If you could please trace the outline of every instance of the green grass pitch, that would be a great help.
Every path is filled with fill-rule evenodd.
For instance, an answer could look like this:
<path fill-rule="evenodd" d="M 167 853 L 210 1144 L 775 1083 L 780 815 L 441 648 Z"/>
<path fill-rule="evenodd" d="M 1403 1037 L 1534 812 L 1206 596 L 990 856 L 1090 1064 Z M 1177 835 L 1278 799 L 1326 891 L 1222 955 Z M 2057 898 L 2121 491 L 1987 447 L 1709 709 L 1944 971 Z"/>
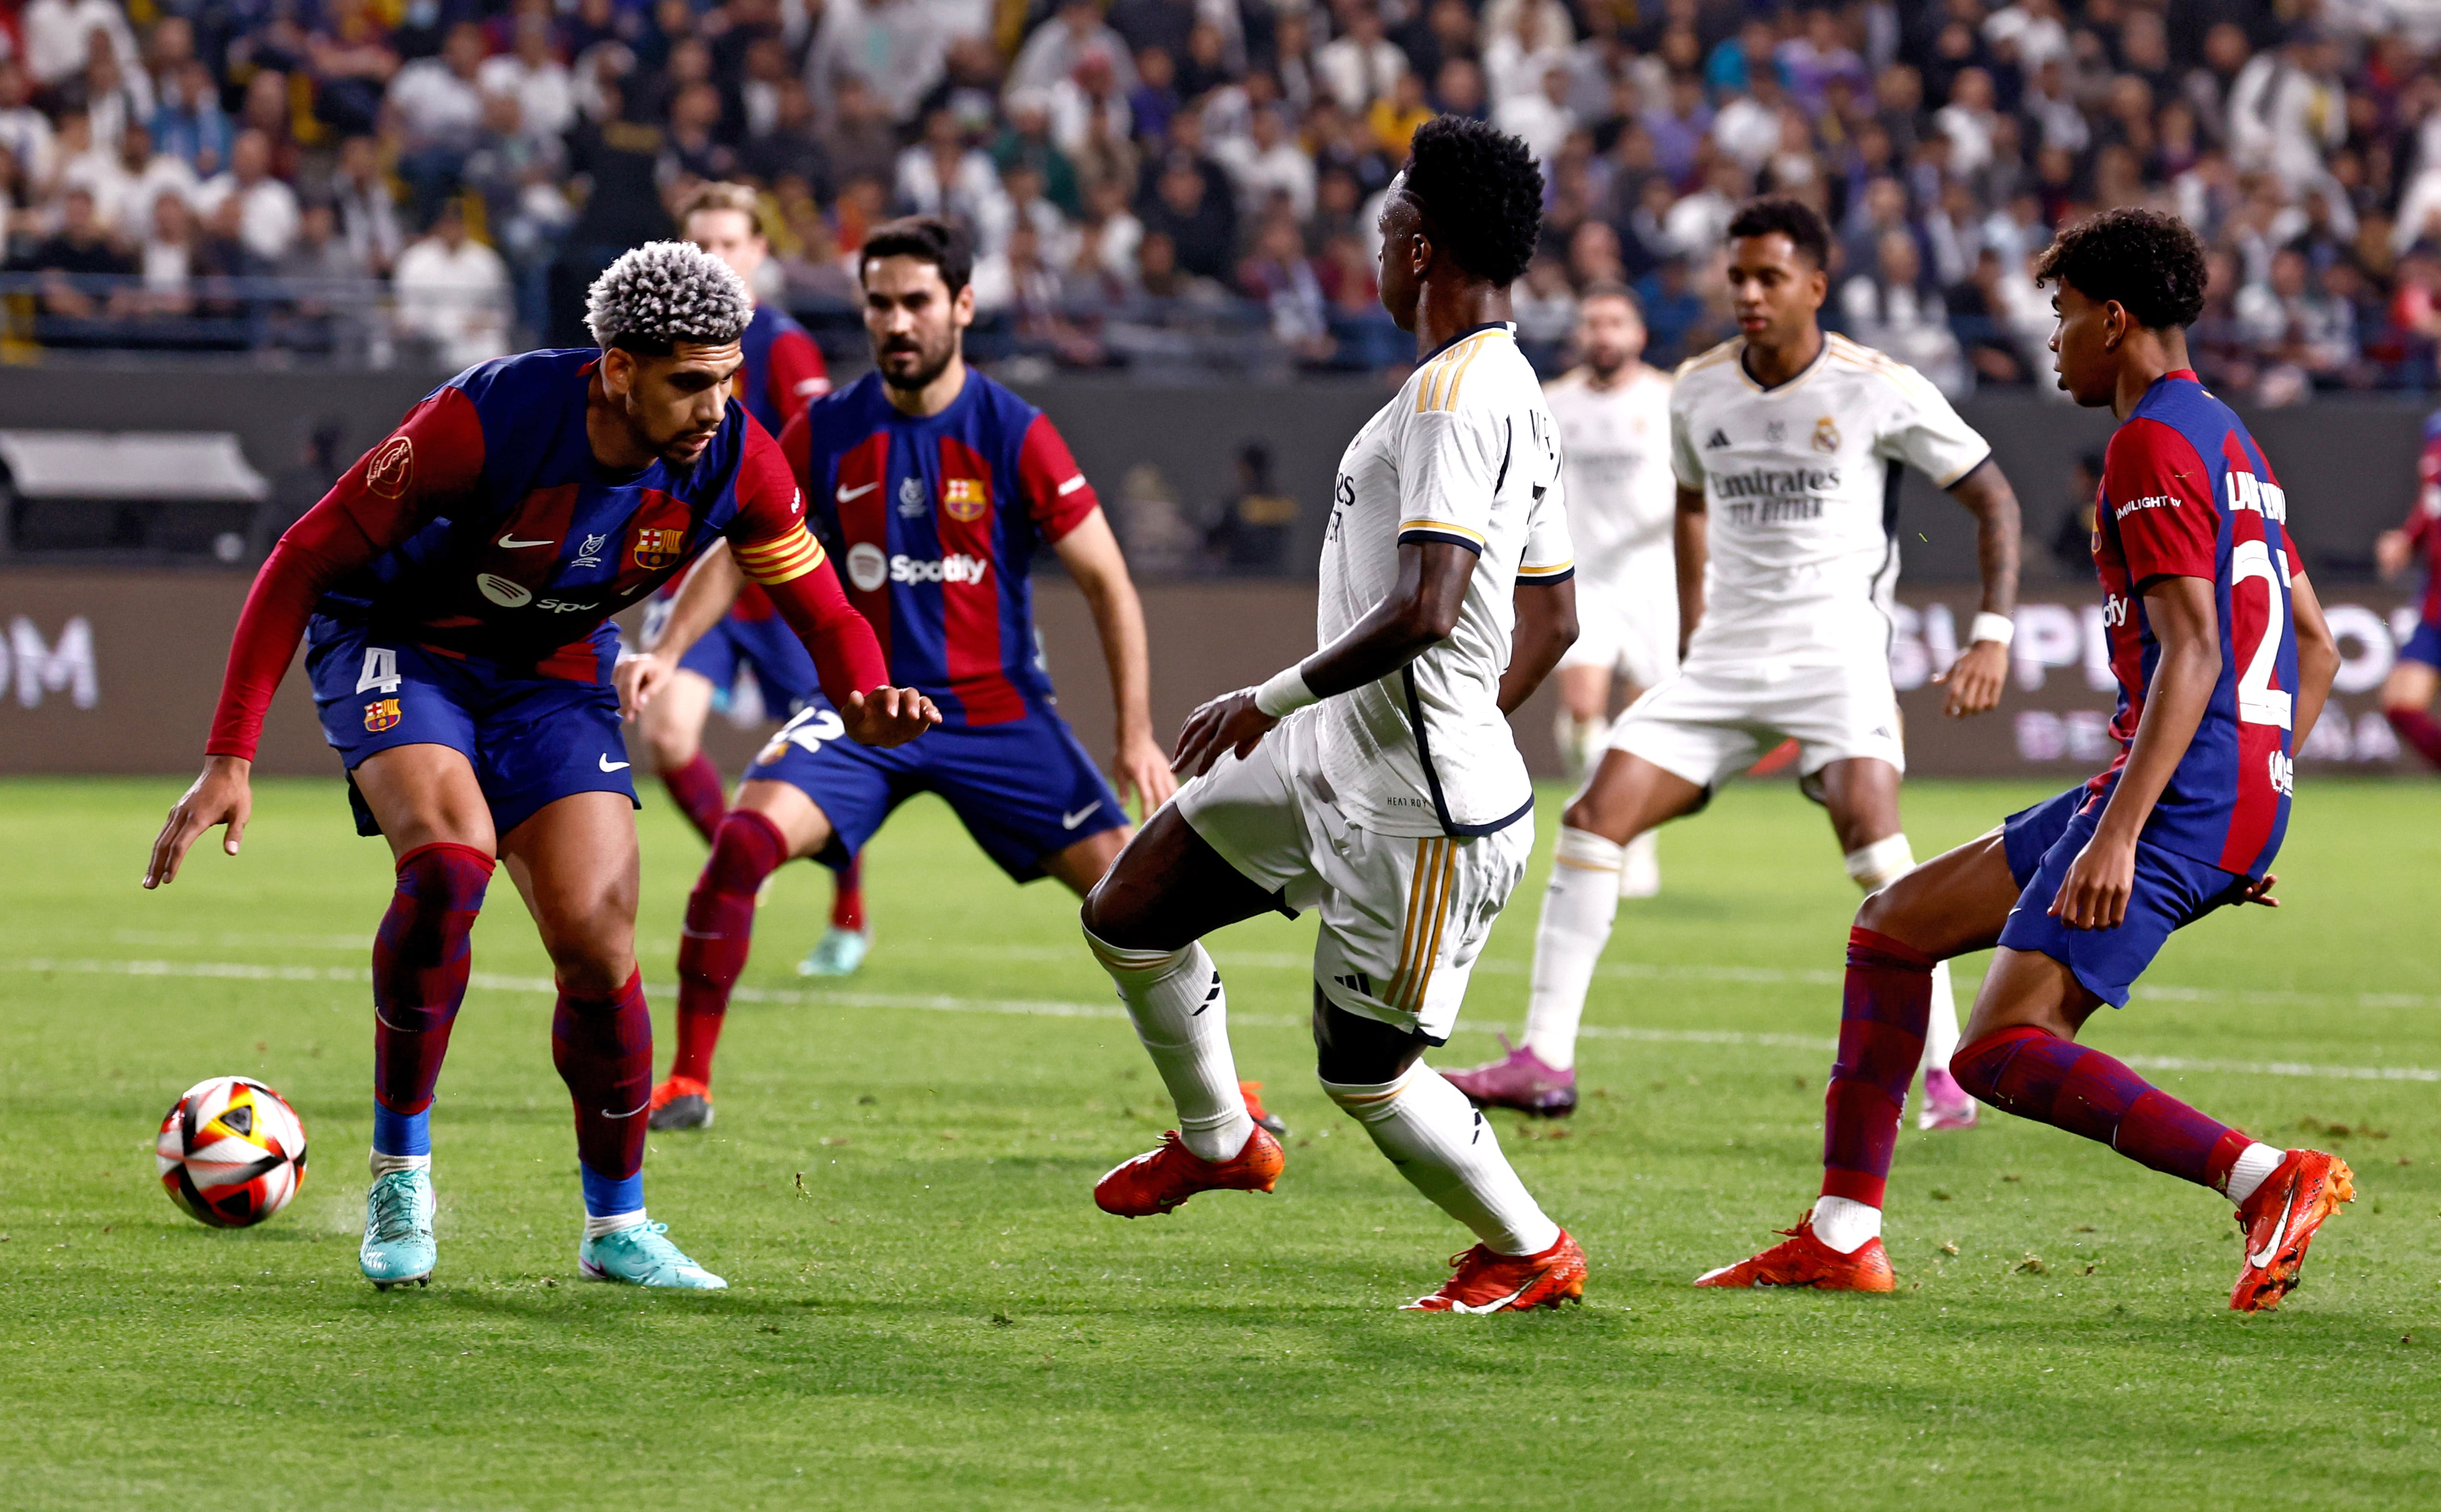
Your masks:
<path fill-rule="evenodd" d="M 2440 787 L 2308 783 L 2281 868 L 2286 909 L 2224 912 L 2175 939 L 2126 1014 L 2104 1014 L 2088 1036 L 2207 1109 L 2276 1143 L 2323 1142 L 2356 1163 L 2360 1198 L 2323 1232 L 2301 1288 L 2276 1316 L 2226 1311 L 2239 1249 L 2226 1204 L 2055 1130 L 1993 1114 L 1972 1134 L 1904 1135 L 1890 1194 L 1895 1297 L 1696 1292 L 1693 1274 L 1749 1253 L 1811 1199 L 1850 890 L 1822 818 L 1783 785 L 1747 785 L 1664 837 L 1665 896 L 1626 906 L 1588 1014 L 1583 1109 L 1564 1126 L 1499 1125 L 1523 1177 L 1593 1259 L 1583 1307 L 1483 1320 L 1397 1313 L 1463 1241 L 1314 1089 L 1303 1027 L 1311 924 L 1257 921 L 1218 938 L 1242 1067 L 1294 1129 L 1278 1194 L 1202 1196 L 1171 1217 L 1121 1223 L 1092 1208 L 1091 1182 L 1166 1127 L 1166 1105 L 1054 885 L 1012 888 L 929 800 L 903 811 L 870 852 L 877 950 L 846 990 L 811 993 L 791 969 L 819 929 L 825 885 L 802 865 L 775 884 L 723 1047 L 715 1128 L 652 1142 L 650 1210 L 732 1290 L 661 1296 L 579 1283 L 570 1115 L 548 1057 L 547 966 L 510 887 L 496 883 L 435 1119 L 441 1266 L 432 1287 L 377 1296 L 355 1273 L 371 1059 L 365 947 L 389 888 L 383 849 L 353 837 L 335 783 L 265 783 L 242 859 L 203 847 L 166 893 L 137 890 L 145 849 L 176 783 L 0 783 L 0 1493 L 12 1507 L 2394 1507 L 2441 1504 L 2441 1086 Z M 311 1176 L 291 1210 L 254 1232 L 211 1233 L 176 1213 L 154 1179 L 152 1131 L 183 1087 L 226 1071 L 262 1076 L 297 1104 L 314 1138 Z M 660 804 L 645 812 L 642 955 L 667 1052 L 675 936 L 701 847 Z M 1521 1016 L 1540 871 L 1498 927 L 1448 1062 L 1478 1060 Z M 2019 786 L 1916 784 L 1907 801 L 1920 854 L 1960 841 L 2041 792 Z"/>

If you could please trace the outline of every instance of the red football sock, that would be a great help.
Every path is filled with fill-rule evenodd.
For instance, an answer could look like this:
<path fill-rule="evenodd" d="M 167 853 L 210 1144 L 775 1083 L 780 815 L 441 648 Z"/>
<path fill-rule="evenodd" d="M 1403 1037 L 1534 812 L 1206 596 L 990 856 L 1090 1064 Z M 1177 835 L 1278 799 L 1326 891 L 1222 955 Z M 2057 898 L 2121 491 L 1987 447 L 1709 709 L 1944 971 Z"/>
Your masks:
<path fill-rule="evenodd" d="M 646 1112 L 651 1091 L 652 1027 L 639 971 L 614 995 L 606 999 L 586 999 L 560 992 L 552 1023 L 553 1062 L 571 1094 L 580 1161 L 598 1178 L 619 1182 L 640 1174 L 647 1131 Z"/>
<path fill-rule="evenodd" d="M 495 865 L 492 855 L 452 841 L 416 847 L 399 859 L 395 893 L 379 927 L 372 954 L 372 981 L 375 1009 L 375 1097 L 381 1107 L 395 1114 L 417 1114 L 428 1109 L 455 1020 L 467 987 L 471 957 L 469 936 Z"/>
<path fill-rule="evenodd" d="M 848 931 L 861 931 L 864 926 L 861 856 L 851 857 L 847 866 L 835 874 L 835 889 L 830 919 L 833 927 Z"/>
<path fill-rule="evenodd" d="M 2431 764 L 2441 767 L 2441 725 L 2427 711 L 2406 708 L 2384 710 L 2385 717 L 2401 739 L 2411 746 Z"/>
<path fill-rule="evenodd" d="M 765 879 L 787 859 L 787 842 L 774 824 L 761 813 L 740 809 L 726 815 L 715 834 L 711 855 L 689 900 L 678 955 L 679 997 L 678 1051 L 671 1073 L 710 1085 L 712 1062 L 731 993 L 749 957 L 757 891 Z"/>
<path fill-rule="evenodd" d="M 2252 1141 L 2155 1088 L 2116 1059 L 2029 1025 L 2003 1030 L 1961 1049 L 1950 1064 L 1954 1077 L 1974 1096 L 2001 1109 L 2095 1140 L 2152 1168 L 2225 1193 L 2232 1165 Z"/>
<path fill-rule="evenodd" d="M 1906 1096 L 1921 1057 L 1929 1018 L 1934 960 L 1895 939 L 1856 926 L 1850 935 L 1837 1055 L 1826 1097 L 1823 1193 L 1881 1208 Z"/>
<path fill-rule="evenodd" d="M 708 842 L 712 839 L 727 808 L 725 792 L 716 767 L 701 750 L 686 765 L 660 774 L 674 802 Z"/>

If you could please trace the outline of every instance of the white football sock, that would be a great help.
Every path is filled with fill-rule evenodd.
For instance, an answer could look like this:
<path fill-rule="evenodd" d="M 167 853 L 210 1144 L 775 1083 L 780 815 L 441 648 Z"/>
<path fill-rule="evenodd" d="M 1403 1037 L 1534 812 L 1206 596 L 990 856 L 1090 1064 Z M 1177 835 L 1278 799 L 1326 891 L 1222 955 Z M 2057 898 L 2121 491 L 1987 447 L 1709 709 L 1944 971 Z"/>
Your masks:
<path fill-rule="evenodd" d="M 1813 1231 L 1817 1238 L 1833 1250 L 1843 1254 L 1852 1254 L 1881 1233 L 1882 1214 L 1880 1209 L 1852 1199 L 1830 1196 L 1818 1197 L 1812 1215 Z"/>
<path fill-rule="evenodd" d="M 583 1237 L 591 1239 L 647 1222 L 646 1209 L 640 1208 L 627 1213 L 586 1216 Z"/>
<path fill-rule="evenodd" d="M 1660 874 L 1657 857 L 1658 831 L 1648 831 L 1630 841 L 1624 849 L 1622 868 L 1619 876 L 1619 895 L 1623 898 L 1641 898 L 1655 896 L 1660 889 Z"/>
<path fill-rule="evenodd" d="M 413 1156 L 390 1155 L 373 1149 L 370 1157 L 371 1175 L 376 1180 L 389 1174 L 401 1171 L 429 1171 L 432 1162 L 430 1154 Z"/>
<path fill-rule="evenodd" d="M 1493 1127 L 1458 1090 L 1429 1067 L 1419 1061 L 1395 1082 L 1378 1085 L 1321 1084 L 1330 1098 L 1363 1125 L 1375 1143 L 1410 1183 L 1499 1254 L 1536 1254 L 1555 1243 L 1560 1230 L 1543 1213 L 1502 1155 Z"/>
<path fill-rule="evenodd" d="M 1554 736 L 1563 763 L 1564 779 L 1572 786 L 1582 783 L 1585 776 L 1600 760 L 1608 744 L 1612 722 L 1602 715 L 1581 723 L 1564 706 L 1554 714 Z"/>
<path fill-rule="evenodd" d="M 1944 961 L 1933 967 L 1930 1008 L 1924 1053 L 1920 1065 L 1921 1071 L 1946 1070 L 1959 1041 L 1959 1021 L 1949 963 Z M 1848 854 L 1844 860 L 1849 874 L 1869 896 L 1914 870 L 1915 862 L 1907 837 L 1901 832 Z"/>
<path fill-rule="evenodd" d="M 1086 930 L 1086 941 L 1115 984 L 1140 1038 L 1176 1105 L 1182 1141 L 1191 1152 L 1207 1161 L 1224 1161 L 1240 1153 L 1254 1129 L 1240 1092 L 1226 1033 L 1225 996 L 1214 963 L 1199 942 L 1176 951 L 1130 950 L 1111 945 Z"/>
<path fill-rule="evenodd" d="M 2226 1195 L 2233 1202 L 2242 1206 L 2261 1186 L 2286 1158 L 2285 1151 L 2261 1143 L 2254 1143 L 2239 1155 L 2233 1166 L 2228 1180 Z"/>
<path fill-rule="evenodd" d="M 1624 848 L 1588 831 L 1564 826 L 1561 832 L 1539 924 L 1523 1044 L 1554 1070 L 1571 1070 L 1578 1031 L 1593 971 L 1612 931 L 1618 904 L 1618 875 L 1624 860 Z"/>

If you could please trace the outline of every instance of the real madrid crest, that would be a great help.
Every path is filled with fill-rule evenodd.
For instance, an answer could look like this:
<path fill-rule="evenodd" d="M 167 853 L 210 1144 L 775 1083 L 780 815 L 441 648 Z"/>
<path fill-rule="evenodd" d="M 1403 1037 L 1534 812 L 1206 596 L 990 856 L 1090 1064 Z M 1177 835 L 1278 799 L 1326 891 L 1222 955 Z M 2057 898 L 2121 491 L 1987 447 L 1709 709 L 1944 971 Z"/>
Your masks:
<path fill-rule="evenodd" d="M 1825 415 L 1817 420 L 1813 435 L 1813 444 L 1816 450 L 1827 454 L 1836 454 L 1841 444 L 1840 434 L 1831 416 Z"/>

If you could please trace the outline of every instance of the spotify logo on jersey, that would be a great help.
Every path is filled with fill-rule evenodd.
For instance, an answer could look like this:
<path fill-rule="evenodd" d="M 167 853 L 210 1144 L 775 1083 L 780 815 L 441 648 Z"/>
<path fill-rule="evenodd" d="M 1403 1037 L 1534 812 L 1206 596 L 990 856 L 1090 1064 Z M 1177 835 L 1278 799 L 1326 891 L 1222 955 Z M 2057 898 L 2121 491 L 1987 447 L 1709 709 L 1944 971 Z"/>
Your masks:
<path fill-rule="evenodd" d="M 530 590 L 514 581 L 495 574 L 478 574 L 477 585 L 484 597 L 494 603 L 506 607 L 520 607 L 531 602 L 533 596 Z"/>
<path fill-rule="evenodd" d="M 879 547 L 870 542 L 859 542 L 850 549 L 846 557 L 848 575 L 853 585 L 860 591 L 871 592 L 882 586 L 889 575 L 889 566 L 886 554 Z"/>

